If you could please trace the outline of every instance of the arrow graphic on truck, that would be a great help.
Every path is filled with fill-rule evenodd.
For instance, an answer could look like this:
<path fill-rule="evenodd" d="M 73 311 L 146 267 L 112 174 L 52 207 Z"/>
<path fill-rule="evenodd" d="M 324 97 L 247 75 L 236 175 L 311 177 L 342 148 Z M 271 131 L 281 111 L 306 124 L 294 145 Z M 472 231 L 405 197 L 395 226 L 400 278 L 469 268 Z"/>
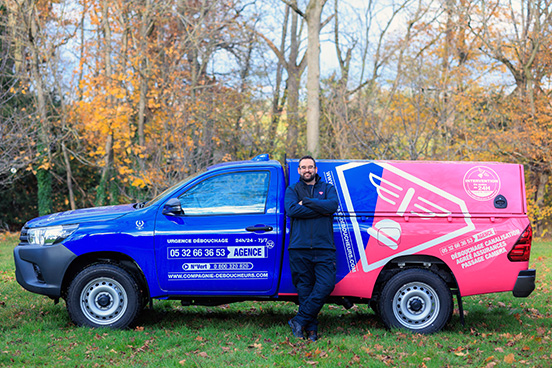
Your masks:
<path fill-rule="evenodd" d="M 367 179 L 377 194 L 377 204 L 379 212 L 393 214 L 403 221 L 408 221 L 409 217 L 415 217 L 423 219 L 430 219 L 436 217 L 449 217 L 453 212 L 462 213 L 462 219 L 465 223 L 462 227 L 440 236 L 376 261 L 369 262 L 366 255 L 365 244 L 362 239 L 362 232 L 356 216 L 350 218 L 361 263 L 364 272 L 368 272 L 383 266 L 392 258 L 399 256 L 414 254 L 465 234 L 475 229 L 465 202 L 461 199 L 433 185 L 395 167 L 389 163 L 372 162 L 384 170 L 381 176 L 370 172 Z M 346 177 L 348 173 L 369 164 L 365 162 L 353 162 L 335 167 L 347 211 L 351 213 L 356 213 Z M 367 230 L 368 234 L 395 251 L 400 241 L 400 226 L 382 226 L 381 221 Z M 387 229 L 382 231 L 382 227 Z"/>

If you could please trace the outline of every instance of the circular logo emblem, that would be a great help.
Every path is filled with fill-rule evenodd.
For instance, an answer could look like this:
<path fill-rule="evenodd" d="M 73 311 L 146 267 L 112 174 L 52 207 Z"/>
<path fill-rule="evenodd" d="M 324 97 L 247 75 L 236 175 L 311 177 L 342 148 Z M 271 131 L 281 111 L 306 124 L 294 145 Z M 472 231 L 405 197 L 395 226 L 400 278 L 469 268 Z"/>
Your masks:
<path fill-rule="evenodd" d="M 467 171 L 464 176 L 463 183 L 466 193 L 473 199 L 481 201 L 487 201 L 493 199 L 499 192 L 501 186 L 500 179 L 494 170 L 484 166 L 476 166 Z"/>

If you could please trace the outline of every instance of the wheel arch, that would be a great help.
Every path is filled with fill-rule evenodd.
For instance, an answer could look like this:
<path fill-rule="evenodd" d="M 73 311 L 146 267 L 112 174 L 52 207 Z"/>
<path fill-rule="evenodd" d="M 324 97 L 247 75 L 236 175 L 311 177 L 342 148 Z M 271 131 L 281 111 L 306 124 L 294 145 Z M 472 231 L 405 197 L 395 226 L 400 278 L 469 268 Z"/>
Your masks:
<path fill-rule="evenodd" d="M 67 269 L 64 276 L 61 287 L 61 294 L 62 298 L 66 299 L 69 286 L 76 275 L 84 269 L 92 265 L 102 263 L 116 265 L 123 268 L 131 273 L 131 274 L 139 285 L 144 301 L 149 300 L 149 288 L 144 273 L 139 265 L 130 256 L 117 252 L 93 252 L 81 255 L 73 260 Z"/>
<path fill-rule="evenodd" d="M 448 265 L 437 257 L 426 255 L 417 255 L 410 255 L 397 257 L 389 261 L 383 268 L 379 274 L 375 284 L 374 290 L 372 294 L 372 299 L 376 301 L 378 300 L 384 285 L 388 281 L 396 274 L 404 270 L 415 268 L 425 269 L 431 271 L 443 279 L 449 288 L 453 293 L 459 289 L 458 283 L 454 274 Z"/>

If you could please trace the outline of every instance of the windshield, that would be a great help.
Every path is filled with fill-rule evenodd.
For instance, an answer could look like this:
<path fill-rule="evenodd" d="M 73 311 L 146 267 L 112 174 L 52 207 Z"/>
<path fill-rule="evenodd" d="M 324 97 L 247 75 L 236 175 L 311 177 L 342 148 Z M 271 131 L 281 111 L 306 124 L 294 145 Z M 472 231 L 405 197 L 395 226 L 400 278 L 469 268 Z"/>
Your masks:
<path fill-rule="evenodd" d="M 171 192 L 177 188 L 192 180 L 206 171 L 207 170 L 202 170 L 198 172 L 175 184 L 167 189 L 145 204 L 144 207 L 148 207 L 155 204 L 164 198 L 167 194 Z"/>

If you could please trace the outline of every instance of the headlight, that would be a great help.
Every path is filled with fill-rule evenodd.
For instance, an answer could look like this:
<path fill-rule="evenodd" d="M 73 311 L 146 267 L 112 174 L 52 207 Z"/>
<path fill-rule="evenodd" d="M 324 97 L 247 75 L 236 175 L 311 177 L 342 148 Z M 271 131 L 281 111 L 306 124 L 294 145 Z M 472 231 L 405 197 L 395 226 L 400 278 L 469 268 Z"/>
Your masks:
<path fill-rule="evenodd" d="M 27 237 L 29 244 L 38 245 L 52 245 L 60 242 L 70 236 L 73 232 L 77 230 L 79 224 L 74 224 L 70 225 L 62 225 L 46 227 L 32 228 L 28 230 Z"/>

